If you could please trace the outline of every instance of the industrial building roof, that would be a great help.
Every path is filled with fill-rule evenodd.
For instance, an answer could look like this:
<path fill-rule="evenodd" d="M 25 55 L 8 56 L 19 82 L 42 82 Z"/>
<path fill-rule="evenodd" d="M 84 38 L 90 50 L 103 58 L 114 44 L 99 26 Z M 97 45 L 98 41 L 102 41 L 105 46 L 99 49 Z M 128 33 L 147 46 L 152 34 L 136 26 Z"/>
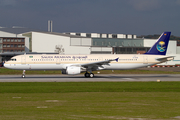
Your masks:
<path fill-rule="evenodd" d="M 34 31 L 30 31 L 26 33 L 23 34 L 31 33 L 29 32 L 35 32 L 47 34 L 56 35 L 68 37 L 75 38 L 88 38 L 86 37 L 80 36 L 67 34 L 63 33 L 50 32 L 46 32 Z"/>
<path fill-rule="evenodd" d="M 31 31 L 38 31 L 40 30 L 36 30 L 29 28 L 17 27 L 14 27 L 10 28 L 0 28 L 0 31 L 11 33 L 15 34 L 19 34 Z"/>
<path fill-rule="evenodd" d="M 69 37 L 74 38 L 87 38 L 85 37 L 74 35 L 67 34 L 52 32 L 46 32 L 39 30 L 32 29 L 30 28 L 18 27 L 6 28 L 0 27 L 0 31 L 11 33 L 15 34 L 19 34 L 32 32 L 36 32 L 48 34 L 57 35 Z"/>

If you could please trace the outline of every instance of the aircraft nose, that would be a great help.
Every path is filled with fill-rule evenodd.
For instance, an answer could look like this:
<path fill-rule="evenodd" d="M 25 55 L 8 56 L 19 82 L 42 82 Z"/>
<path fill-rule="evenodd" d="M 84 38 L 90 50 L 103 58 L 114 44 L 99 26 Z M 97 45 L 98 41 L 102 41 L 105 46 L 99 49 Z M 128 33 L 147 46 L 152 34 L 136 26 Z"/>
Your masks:
<path fill-rule="evenodd" d="M 5 63 L 4 66 L 6 68 L 8 68 L 8 64 Z"/>

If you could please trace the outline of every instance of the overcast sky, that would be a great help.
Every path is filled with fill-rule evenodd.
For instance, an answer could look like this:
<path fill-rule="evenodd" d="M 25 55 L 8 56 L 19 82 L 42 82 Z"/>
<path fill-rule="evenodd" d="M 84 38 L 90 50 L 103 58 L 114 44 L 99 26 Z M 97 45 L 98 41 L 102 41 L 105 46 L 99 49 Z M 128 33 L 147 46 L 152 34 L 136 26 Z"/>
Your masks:
<path fill-rule="evenodd" d="M 160 34 L 165 31 L 171 31 L 173 35 L 180 36 L 180 0 L 0 0 L 0 27 L 7 27 L 18 26 L 32 28 L 47 31 L 47 26 L 48 20 L 53 20 L 53 32 L 84 32 L 91 33 L 95 32 L 100 33 L 109 33 L 132 34 L 141 35 L 156 34 Z"/>

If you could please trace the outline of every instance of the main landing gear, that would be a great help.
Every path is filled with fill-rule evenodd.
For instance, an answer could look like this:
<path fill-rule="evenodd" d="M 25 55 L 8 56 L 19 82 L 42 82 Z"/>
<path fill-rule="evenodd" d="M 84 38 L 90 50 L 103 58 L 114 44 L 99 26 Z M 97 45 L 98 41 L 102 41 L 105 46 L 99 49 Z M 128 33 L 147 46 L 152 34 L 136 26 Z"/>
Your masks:
<path fill-rule="evenodd" d="M 23 73 L 21 77 L 24 78 L 25 78 L 25 70 L 23 70 Z"/>
<path fill-rule="evenodd" d="M 84 75 L 87 79 L 89 77 L 92 78 L 95 76 L 93 75 L 95 74 L 86 72 Z"/>

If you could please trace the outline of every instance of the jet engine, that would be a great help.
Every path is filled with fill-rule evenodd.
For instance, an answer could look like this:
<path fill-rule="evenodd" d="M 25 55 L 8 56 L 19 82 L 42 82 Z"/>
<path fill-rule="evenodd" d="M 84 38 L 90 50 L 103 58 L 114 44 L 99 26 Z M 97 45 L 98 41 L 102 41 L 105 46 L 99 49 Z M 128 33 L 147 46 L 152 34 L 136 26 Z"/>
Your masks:
<path fill-rule="evenodd" d="M 80 74 L 81 72 L 81 68 L 80 67 L 70 66 L 72 67 L 68 67 L 64 70 L 62 70 L 62 74 L 66 74 L 71 75 Z"/>

